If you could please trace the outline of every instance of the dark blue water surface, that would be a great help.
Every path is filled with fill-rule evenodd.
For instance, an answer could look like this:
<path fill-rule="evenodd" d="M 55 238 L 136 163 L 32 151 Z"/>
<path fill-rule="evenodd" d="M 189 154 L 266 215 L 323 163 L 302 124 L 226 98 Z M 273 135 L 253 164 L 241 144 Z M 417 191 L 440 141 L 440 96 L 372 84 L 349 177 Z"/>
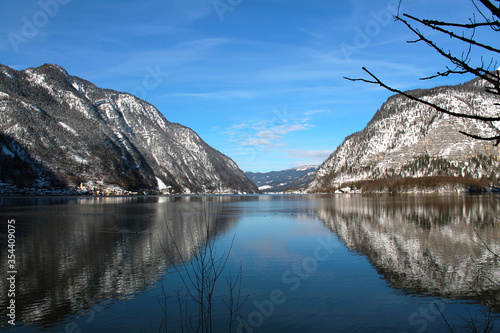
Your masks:
<path fill-rule="evenodd" d="M 500 309 L 500 267 L 496 253 L 500 253 L 500 203 L 491 196 L 446 195 L 440 196 L 387 196 L 278 195 L 270 196 L 119 197 L 109 198 L 0 198 L 0 264 L 1 310 L 0 330 L 66 332 L 136 332 L 181 331 L 181 322 L 197 329 L 199 322 L 199 305 L 192 299 L 197 297 L 192 285 L 204 280 L 195 278 L 211 261 L 217 268 L 203 272 L 206 281 L 216 271 L 219 275 L 209 301 L 204 298 L 205 314 L 211 313 L 211 325 L 214 332 L 229 332 L 231 303 L 245 302 L 233 318 L 232 332 L 448 332 L 451 325 L 456 331 L 467 331 L 465 326 L 471 324 L 481 326 Z M 8 297 L 9 282 L 7 222 L 10 218 L 16 220 L 16 266 L 15 297 Z M 8 324 L 7 309 L 11 298 L 15 298 L 15 326 Z M 233 281 L 232 296 L 228 285 Z M 500 330 L 500 319 L 495 328 Z"/>

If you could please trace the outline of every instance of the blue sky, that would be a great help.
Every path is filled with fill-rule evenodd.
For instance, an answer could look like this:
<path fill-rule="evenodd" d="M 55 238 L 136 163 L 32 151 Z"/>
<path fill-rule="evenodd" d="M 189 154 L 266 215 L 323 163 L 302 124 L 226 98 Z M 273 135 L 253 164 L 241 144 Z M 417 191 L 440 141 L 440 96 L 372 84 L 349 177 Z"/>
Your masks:
<path fill-rule="evenodd" d="M 193 129 L 209 144 L 235 160 L 243 170 L 260 172 L 283 169 L 305 164 L 320 164 L 350 134 L 363 129 L 374 114 L 391 93 L 371 85 L 346 81 L 342 77 L 366 77 L 360 67 L 365 66 L 389 83 L 401 89 L 427 88 L 439 85 L 460 83 L 471 78 L 462 76 L 430 81 L 418 81 L 419 77 L 433 74 L 448 64 L 435 52 L 421 44 L 407 44 L 413 37 L 403 25 L 390 19 L 398 1 L 376 0 L 329 1 L 281 0 L 149 0 L 142 1 L 117 0 L 25 0 L 4 2 L 0 18 L 0 63 L 19 69 L 54 63 L 66 68 L 69 73 L 91 81 L 98 86 L 136 94 L 156 106 L 169 121 L 181 123 Z M 404 0 L 400 10 L 420 17 L 464 21 L 471 17 L 472 3 L 468 0 L 415 1 Z M 498 36 L 486 33 L 477 37 L 492 40 Z M 449 44 L 449 39 L 433 34 L 437 40 Z M 483 54 L 473 53 L 474 60 Z"/>

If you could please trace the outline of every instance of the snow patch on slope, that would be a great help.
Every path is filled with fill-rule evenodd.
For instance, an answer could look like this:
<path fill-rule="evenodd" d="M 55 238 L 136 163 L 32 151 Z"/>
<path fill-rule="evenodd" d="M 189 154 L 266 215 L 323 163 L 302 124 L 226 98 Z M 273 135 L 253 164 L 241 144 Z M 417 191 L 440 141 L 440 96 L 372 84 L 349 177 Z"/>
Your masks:
<path fill-rule="evenodd" d="M 66 130 L 76 136 L 78 136 L 77 132 L 71 127 L 63 122 L 59 121 L 58 124 L 59 125 Z"/>

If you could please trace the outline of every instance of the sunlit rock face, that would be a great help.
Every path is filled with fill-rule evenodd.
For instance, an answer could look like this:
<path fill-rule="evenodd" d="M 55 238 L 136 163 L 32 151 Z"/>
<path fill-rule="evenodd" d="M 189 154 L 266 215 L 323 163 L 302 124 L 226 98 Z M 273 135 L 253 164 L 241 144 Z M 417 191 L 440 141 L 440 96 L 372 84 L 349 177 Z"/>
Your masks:
<path fill-rule="evenodd" d="M 62 321 L 69 315 L 75 315 L 99 303 L 133 297 L 137 293 L 157 282 L 173 262 L 189 262 L 205 243 L 226 232 L 236 223 L 238 219 L 223 217 L 224 212 L 220 207 L 230 197 L 213 197 L 209 199 L 202 197 L 151 197 L 139 198 L 124 197 L 118 198 L 74 199 L 72 204 L 68 204 L 66 199 L 54 199 L 51 205 L 38 206 L 35 198 L 28 205 L 19 206 L 19 213 L 14 214 L 18 222 L 16 237 L 17 286 L 16 299 L 17 322 L 41 327 Z M 2 260 L 0 267 L 0 289 L 6 290 L 7 260 Z M 0 297 L 0 306 L 5 309 L 9 300 Z M 65 201 L 61 206 L 58 200 Z"/>
<path fill-rule="evenodd" d="M 487 137 L 498 135 L 498 124 L 454 117 L 439 113 L 432 108 L 399 95 L 395 95 L 389 98 L 380 108 L 364 129 L 347 137 L 344 141 L 319 168 L 315 178 L 307 190 L 311 192 L 322 192 L 362 181 L 398 178 L 441 177 L 461 177 L 473 179 L 489 178 L 495 180 L 500 169 L 499 157 L 500 150 L 491 143 L 470 138 L 460 133 L 462 131 Z M 466 114 L 479 114 L 487 116 L 498 116 L 500 98 L 484 90 L 485 82 L 477 79 L 461 85 L 439 87 L 431 89 L 411 91 L 410 94 L 454 112 Z"/>
<path fill-rule="evenodd" d="M 352 250 L 364 254 L 392 287 L 409 293 L 438 295 L 443 297 L 473 299 L 498 310 L 500 309 L 500 264 L 495 254 L 500 254 L 500 221 L 497 217 L 500 210 L 499 201 L 486 197 L 455 197 L 451 200 L 445 196 L 433 197 L 393 197 L 389 196 L 380 198 L 355 196 L 330 203 L 318 209 L 319 218 Z"/>
<path fill-rule="evenodd" d="M 97 87 L 92 83 L 71 75 L 59 66 L 46 64 L 40 67 L 19 71 L 0 65 L 0 157 L 7 162 L 2 164 L 0 184 L 25 188 L 52 188 L 56 186 L 87 190 L 92 189 L 120 194 L 124 191 L 147 190 L 166 193 L 252 193 L 259 191 L 231 159 L 208 145 L 192 130 L 179 124 L 169 122 L 154 106 L 130 94 Z"/>

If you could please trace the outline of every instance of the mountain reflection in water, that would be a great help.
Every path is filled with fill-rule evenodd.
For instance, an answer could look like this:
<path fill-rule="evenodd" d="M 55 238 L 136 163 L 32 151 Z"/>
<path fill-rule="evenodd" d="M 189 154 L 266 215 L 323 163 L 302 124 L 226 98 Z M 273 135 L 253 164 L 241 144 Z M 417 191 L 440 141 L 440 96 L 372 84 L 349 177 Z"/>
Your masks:
<path fill-rule="evenodd" d="M 68 199 L 1 199 L 0 208 L 8 206 L 9 218 L 16 218 L 17 294 L 16 298 L 17 312 L 16 321 L 29 325 L 47 327 L 62 321 L 69 315 L 78 313 L 103 300 L 126 298 L 158 281 L 168 265 L 168 258 L 179 258 L 178 251 L 183 259 L 189 259 L 205 240 L 208 227 L 210 237 L 224 232 L 236 223 L 237 219 L 223 217 L 222 203 L 230 199 L 226 197 L 168 197 L 125 198 Z M 0 271 L 0 290 L 6 290 L 7 261 L 3 259 Z M 0 306 L 3 310 L 7 307 L 7 299 L 1 296 Z M 170 236 L 175 239 L 175 247 Z"/>
<path fill-rule="evenodd" d="M 242 263 L 242 295 L 250 295 L 241 310 L 241 317 L 257 331 L 278 332 L 358 332 L 386 332 L 415 331 L 422 328 L 414 314 L 421 315 L 421 309 L 435 309 L 437 303 L 446 303 L 445 317 L 453 326 L 460 325 L 461 317 L 472 311 L 500 310 L 500 268 L 493 252 L 500 253 L 500 202 L 493 197 L 460 195 L 432 196 L 265 195 L 251 196 L 83 198 L 0 198 L 0 215 L 6 218 L 0 222 L 0 289 L 6 290 L 7 264 L 5 255 L 7 235 L 6 219 L 16 219 L 16 326 L 13 330 L 21 333 L 36 331 L 65 331 L 122 332 L 157 331 L 165 317 L 158 302 L 163 296 L 163 286 L 169 298 L 169 329 L 177 326 L 175 292 L 183 282 L 169 265 L 169 258 L 189 260 L 201 249 L 208 233 L 222 254 L 231 246 L 232 235 L 236 237 L 225 273 L 236 272 Z M 213 310 L 217 332 L 225 328 L 227 308 L 222 298 L 227 297 L 226 275 L 222 275 Z M 272 292 L 281 290 L 286 302 L 275 305 L 273 315 L 265 316 Z M 10 330 L 6 318 L 7 297 L 0 297 L 0 330 Z M 446 331 L 446 325 L 435 312 L 434 321 L 425 321 L 430 331 Z M 325 257 L 313 267 L 303 265 L 314 261 L 316 250 L 320 244 L 327 244 Z M 257 326 L 255 319 L 260 312 L 262 319 Z"/>
<path fill-rule="evenodd" d="M 365 255 L 376 269 L 392 287 L 408 293 L 428 294 L 457 299 L 473 299 L 495 310 L 500 310 L 500 267 L 498 259 L 495 255 L 500 253 L 500 201 L 496 198 L 485 196 L 405 196 L 370 197 L 354 196 L 340 200 L 322 200 L 318 207 L 318 216 L 326 226 L 336 233 L 349 249 Z"/>

